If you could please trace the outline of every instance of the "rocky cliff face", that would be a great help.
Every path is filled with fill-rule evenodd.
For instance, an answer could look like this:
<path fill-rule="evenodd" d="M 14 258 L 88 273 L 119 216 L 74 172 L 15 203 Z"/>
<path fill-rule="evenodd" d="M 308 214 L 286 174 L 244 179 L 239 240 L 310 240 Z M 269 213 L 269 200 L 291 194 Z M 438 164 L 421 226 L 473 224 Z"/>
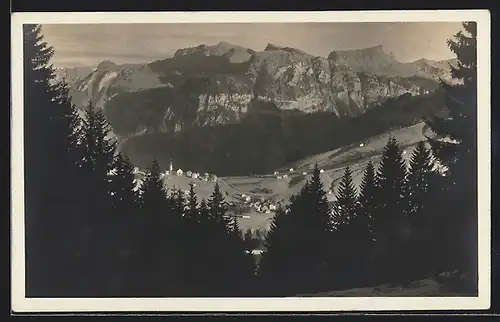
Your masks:
<path fill-rule="evenodd" d="M 211 46 L 203 45 L 178 50 L 172 58 L 141 65 L 117 65 L 109 61 L 103 62 L 92 72 L 82 79 L 77 79 L 72 86 L 72 99 L 77 106 L 83 107 L 90 101 L 103 109 L 117 135 L 127 137 L 149 132 L 159 132 L 177 131 L 194 126 L 209 126 L 215 124 L 237 122 L 252 109 L 256 101 L 272 102 L 280 110 L 296 110 L 302 112 L 331 111 L 340 116 L 352 116 L 361 114 L 374 105 L 390 97 L 397 97 L 404 94 L 421 95 L 433 91 L 437 86 L 435 79 L 449 75 L 446 63 L 422 60 L 412 63 L 399 63 L 392 54 L 385 52 L 381 46 L 351 51 L 333 51 L 327 58 L 313 56 L 301 50 L 269 44 L 263 51 L 256 51 L 223 42 Z"/>

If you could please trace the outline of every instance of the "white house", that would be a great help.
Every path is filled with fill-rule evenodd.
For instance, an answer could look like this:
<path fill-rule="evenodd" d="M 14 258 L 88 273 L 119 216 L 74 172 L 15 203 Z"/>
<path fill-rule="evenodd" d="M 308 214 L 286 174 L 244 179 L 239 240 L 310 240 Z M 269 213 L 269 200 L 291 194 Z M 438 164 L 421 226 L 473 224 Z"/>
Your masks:
<path fill-rule="evenodd" d="M 269 207 L 270 210 L 275 211 L 277 209 L 276 205 L 272 204 L 270 204 Z"/>
<path fill-rule="evenodd" d="M 275 170 L 274 175 L 278 175 L 278 172 L 276 171 Z"/>
<path fill-rule="evenodd" d="M 289 175 L 285 174 L 283 175 L 283 179 L 285 179 L 289 177 L 287 176 Z"/>
<path fill-rule="evenodd" d="M 185 195 L 189 195 L 190 191 L 188 190 L 186 190 L 184 191 Z"/>
<path fill-rule="evenodd" d="M 178 169 L 176 173 L 177 173 L 178 176 L 184 175 L 182 174 L 184 173 L 182 169 Z"/>
<path fill-rule="evenodd" d="M 282 179 L 282 178 L 281 174 L 280 176 L 277 176 L 277 179 Z"/>
<path fill-rule="evenodd" d="M 361 143 L 360 142 L 359 147 L 363 147 L 364 145 L 364 143 Z"/>
<path fill-rule="evenodd" d="M 320 173 L 324 173 L 324 169 L 320 169 Z"/>
<path fill-rule="evenodd" d="M 170 175 L 171 171 L 167 170 L 163 173 L 165 173 L 165 175 Z"/>
<path fill-rule="evenodd" d="M 250 202 L 251 201 L 251 197 L 250 196 L 246 196 L 245 199 L 246 202 Z"/>
<path fill-rule="evenodd" d="M 266 211 L 265 209 L 265 213 L 268 214 L 271 212 L 268 208 Z"/>
<path fill-rule="evenodd" d="M 307 175 L 307 172 L 302 172 L 302 175 Z"/>
<path fill-rule="evenodd" d="M 187 171 L 186 174 L 187 177 L 192 177 L 192 173 L 193 175 L 192 171 Z"/>
<path fill-rule="evenodd" d="M 192 176 L 193 179 L 198 179 L 199 177 L 199 173 L 193 173 Z"/>
<path fill-rule="evenodd" d="M 295 169 L 291 168 L 290 167 L 289 172 L 293 172 L 294 170 Z"/>

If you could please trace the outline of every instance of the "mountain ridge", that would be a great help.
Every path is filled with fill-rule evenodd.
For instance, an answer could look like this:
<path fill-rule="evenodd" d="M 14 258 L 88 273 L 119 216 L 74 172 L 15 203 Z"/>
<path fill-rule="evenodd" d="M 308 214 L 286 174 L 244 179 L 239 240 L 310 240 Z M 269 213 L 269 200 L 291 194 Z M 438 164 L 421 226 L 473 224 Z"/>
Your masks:
<path fill-rule="evenodd" d="M 424 95 L 437 89 L 437 78 L 447 78 L 446 62 L 421 59 L 411 63 L 399 63 L 392 53 L 387 53 L 381 45 L 354 50 L 334 50 L 326 57 L 315 56 L 296 48 L 284 47 L 269 43 L 263 50 L 259 51 L 221 41 L 211 45 L 201 44 L 197 46 L 178 49 L 172 57 L 143 64 L 116 64 L 108 60 L 103 61 L 92 71 L 83 77 L 81 72 L 70 84 L 73 103 L 80 108 L 85 107 L 89 101 L 104 110 L 116 135 L 124 138 L 147 132 L 174 132 L 195 126 L 207 126 L 238 122 L 247 114 L 249 106 L 257 102 L 272 103 L 280 110 L 300 111 L 306 113 L 329 111 L 339 116 L 356 116 L 391 97 Z"/>

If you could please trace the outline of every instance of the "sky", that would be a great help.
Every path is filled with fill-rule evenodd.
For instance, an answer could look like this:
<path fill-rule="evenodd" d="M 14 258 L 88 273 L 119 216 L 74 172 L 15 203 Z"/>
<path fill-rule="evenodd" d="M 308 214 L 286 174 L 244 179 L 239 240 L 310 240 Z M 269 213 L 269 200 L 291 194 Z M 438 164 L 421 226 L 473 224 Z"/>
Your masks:
<path fill-rule="evenodd" d="M 256 50 L 263 50 L 268 43 L 280 46 L 298 48 L 313 55 L 327 57 L 332 50 L 358 49 L 381 45 L 386 52 L 392 52 L 399 61 L 408 62 L 423 58 L 437 60 L 453 58 L 453 54 L 446 45 L 446 41 L 462 28 L 459 22 L 369 22 L 363 23 L 353 22 L 343 23 L 176 23 L 152 24 L 53 24 L 41 26 L 45 39 L 56 50 L 52 62 L 56 67 L 93 66 L 104 60 L 110 60 L 118 64 L 127 63 L 144 63 L 169 57 L 178 49 L 204 44 L 209 45 L 224 41 Z"/>

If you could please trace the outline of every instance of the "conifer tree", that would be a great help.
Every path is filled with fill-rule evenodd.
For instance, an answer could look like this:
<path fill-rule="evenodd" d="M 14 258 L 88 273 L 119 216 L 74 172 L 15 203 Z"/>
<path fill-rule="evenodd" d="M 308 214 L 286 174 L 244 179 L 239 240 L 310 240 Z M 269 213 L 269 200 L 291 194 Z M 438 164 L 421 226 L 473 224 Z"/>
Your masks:
<path fill-rule="evenodd" d="M 378 184 L 376 178 L 375 168 L 371 159 L 367 164 L 364 170 L 363 177 L 361 182 L 359 195 L 358 200 L 359 204 L 358 213 L 364 216 L 371 222 L 376 212 L 378 201 L 377 197 L 378 191 Z"/>
<path fill-rule="evenodd" d="M 199 222 L 199 218 L 198 203 L 196 194 L 194 190 L 194 184 L 191 183 L 187 202 L 188 204 L 185 217 L 189 220 L 193 221 L 194 222 Z"/>
<path fill-rule="evenodd" d="M 141 187 L 141 204 L 143 211 L 145 215 L 153 216 L 157 211 L 166 207 L 167 203 L 167 192 L 160 177 L 160 170 L 158 162 L 154 159 L 151 167 L 148 171 Z"/>
<path fill-rule="evenodd" d="M 183 274 L 184 284 L 189 287 L 193 292 L 201 281 L 199 272 L 205 264 L 204 260 L 207 250 L 205 246 L 206 241 L 204 233 L 204 224 L 200 215 L 200 211 L 206 211 L 201 209 L 201 205 L 199 206 L 194 188 L 194 184 L 191 183 L 188 197 L 187 198 L 187 205 L 184 210 L 183 220 L 181 222 L 185 230 L 185 231 L 178 245 L 179 249 L 179 264 L 182 266 L 181 271 Z M 179 193 L 178 191 L 174 193 L 174 197 L 181 206 L 183 197 L 181 194 L 182 199 L 179 198 Z M 202 206 L 206 208 L 206 204 Z M 176 209 L 180 208 L 179 205 Z"/>
<path fill-rule="evenodd" d="M 400 279 L 405 270 L 400 266 L 404 264 L 403 256 L 405 244 L 408 240 L 410 232 L 409 222 L 406 213 L 407 208 L 405 204 L 407 187 L 406 182 L 407 167 L 402 155 L 402 151 L 398 143 L 394 137 L 390 137 L 383 152 L 382 158 L 377 176 L 377 180 L 379 187 L 379 206 L 373 221 L 375 228 L 377 246 L 382 256 L 379 258 L 381 266 L 377 270 L 385 277 L 379 277 L 395 281 Z"/>
<path fill-rule="evenodd" d="M 133 172 L 134 168 L 127 157 L 120 153 L 116 155 L 114 162 L 114 172 L 110 179 L 112 208 L 108 226 L 114 227 L 108 231 L 108 240 L 107 244 L 110 249 L 111 254 L 106 258 L 109 270 L 109 280 L 115 282 L 109 286 L 107 292 L 111 292 L 114 296 L 123 294 L 129 290 L 125 284 L 133 277 L 133 272 L 128 271 L 132 259 L 131 254 L 135 246 L 133 243 L 133 237 L 139 220 L 141 219 L 139 211 L 139 194 L 135 189 L 134 176 Z"/>
<path fill-rule="evenodd" d="M 434 191 L 431 189 L 436 185 L 430 151 L 426 146 L 425 142 L 421 140 L 413 152 L 410 161 L 410 167 L 408 175 L 408 200 L 407 204 L 408 208 L 407 213 L 411 222 L 412 230 L 410 243 L 407 252 L 412 255 L 407 257 L 408 271 L 412 279 L 427 277 L 426 275 L 429 266 L 432 262 L 433 258 L 428 256 L 429 249 L 433 247 L 430 239 L 431 235 L 432 223 L 428 210 L 430 197 Z"/>
<path fill-rule="evenodd" d="M 357 210 L 357 193 L 352 180 L 352 173 L 349 166 L 347 166 L 344 171 L 344 174 L 341 180 L 337 193 L 336 200 L 334 206 L 334 212 L 335 216 L 334 220 L 338 223 L 339 231 L 348 226 L 355 215 Z"/>
<path fill-rule="evenodd" d="M 255 264 L 255 260 L 252 254 L 248 250 L 241 230 L 238 222 L 236 218 L 231 218 L 231 229 L 229 232 L 229 239 L 227 245 L 228 262 L 229 260 L 232 267 L 229 271 L 229 275 L 225 277 L 229 280 L 227 282 L 231 287 L 230 294 L 234 296 L 239 296 L 248 295 L 254 282 Z"/>
<path fill-rule="evenodd" d="M 222 192 L 221 192 L 219 184 L 216 182 L 214 186 L 214 190 L 212 194 L 208 200 L 207 206 L 209 207 L 210 211 L 210 216 L 214 222 L 224 228 L 225 230 L 228 229 L 228 224 L 229 224 L 227 216 L 227 205 L 224 199 Z"/>
<path fill-rule="evenodd" d="M 416 218 L 425 206 L 432 190 L 432 180 L 434 176 L 433 167 L 430 150 L 426 146 L 424 141 L 420 141 L 412 154 L 410 161 L 410 169 L 408 175 L 408 207 L 409 205 L 408 213 L 413 221 L 418 219 Z"/>
<path fill-rule="evenodd" d="M 291 225 L 291 219 L 287 212 L 290 210 L 279 204 L 268 230 L 264 241 L 265 249 L 262 255 L 257 271 L 259 277 L 261 281 L 260 285 L 265 288 L 264 292 L 270 293 L 265 295 L 280 295 L 287 285 L 287 280 L 286 275 L 291 273 L 291 267 L 293 267 L 293 250 L 290 246 L 290 239 L 293 238 L 293 231 Z M 291 201 L 296 198 L 292 197 Z"/>
<path fill-rule="evenodd" d="M 276 289 L 286 293 L 295 293 L 320 288 L 326 277 L 328 254 L 328 249 L 331 239 L 331 220 L 326 197 L 321 180 L 318 166 L 316 164 L 311 180 L 305 184 L 298 195 L 292 197 L 286 215 L 277 213 L 266 241 L 267 249 L 261 260 L 259 272 L 265 281 L 273 280 Z M 292 266 L 293 269 L 285 269 Z"/>
<path fill-rule="evenodd" d="M 367 164 L 364 171 L 359 191 L 357 213 L 351 224 L 353 240 L 352 248 L 357 250 L 356 263 L 352 266 L 357 266 L 359 274 L 358 284 L 366 284 L 373 281 L 373 249 L 374 237 L 372 220 L 376 213 L 378 202 L 378 188 L 376 180 L 375 168 L 371 160 Z"/>
<path fill-rule="evenodd" d="M 206 227 L 210 242 L 211 252 L 215 252 L 213 260 L 213 264 L 210 268 L 210 272 L 212 280 L 208 287 L 216 294 L 227 292 L 229 282 L 225 278 L 232 273 L 230 272 L 231 266 L 227 261 L 227 257 L 229 256 L 228 247 L 229 238 L 231 229 L 229 219 L 227 215 L 227 206 L 220 188 L 219 184 L 216 182 L 214 186 L 214 190 L 208 199 L 207 205 L 208 207 L 208 215 L 209 215 Z"/>
<path fill-rule="evenodd" d="M 116 144 L 109 138 L 111 129 L 109 124 L 106 120 L 102 110 L 95 108 L 91 102 L 85 110 L 83 123 L 79 131 L 81 136 L 82 156 L 80 166 L 85 179 L 80 182 L 85 192 L 85 203 L 81 206 L 86 214 L 84 227 L 85 233 L 82 242 L 84 263 L 81 267 L 86 276 L 83 280 L 90 295 L 96 296 L 103 293 L 109 273 L 107 265 L 111 250 L 109 240 L 114 234 L 110 231 L 117 228 L 111 220 L 113 215 L 110 176 L 114 171 L 114 159 Z"/>
<path fill-rule="evenodd" d="M 206 199 L 202 199 L 199 206 L 198 210 L 199 216 L 199 221 L 201 224 L 205 224 L 209 221 L 210 215 L 210 210 L 208 207 L 207 201 Z"/>
<path fill-rule="evenodd" d="M 450 65 L 451 75 L 457 83 L 453 84 L 442 81 L 441 86 L 447 95 L 445 103 L 448 116 L 444 118 L 440 117 L 434 117 L 426 122 L 438 138 L 429 138 L 433 155 L 440 164 L 446 166 L 448 170 L 441 186 L 445 191 L 433 198 L 433 207 L 435 215 L 436 245 L 442 245 L 441 249 L 436 253 L 435 262 L 441 261 L 440 270 L 453 270 L 457 268 L 468 273 L 467 287 L 472 293 L 477 293 L 477 228 L 477 138 L 477 22 L 463 22 L 463 30 L 454 35 L 454 39 L 448 40 L 448 46 L 458 59 L 457 66 Z M 446 137 L 450 140 L 441 140 Z"/>
<path fill-rule="evenodd" d="M 358 209 L 357 194 L 356 189 L 353 184 L 352 173 L 349 166 L 346 167 L 338 189 L 334 206 L 334 219 L 336 228 L 333 232 L 333 239 L 332 252 L 330 260 L 331 270 L 336 273 L 337 281 L 337 287 L 344 286 L 361 281 L 364 277 L 362 271 L 364 267 L 359 267 L 360 257 L 366 257 L 365 249 L 360 248 L 358 243 L 362 241 L 358 238 L 366 238 L 358 222 L 356 222 Z"/>
<path fill-rule="evenodd" d="M 151 168 L 149 170 L 141 187 L 141 209 L 140 213 L 141 219 L 137 228 L 137 234 L 135 240 L 136 249 L 134 259 L 135 271 L 137 275 L 135 281 L 138 285 L 138 291 L 146 295 L 166 296 L 169 292 L 169 288 L 173 288 L 178 280 L 175 274 L 175 257 L 172 253 L 173 245 L 168 241 L 171 231 L 168 218 L 171 218 L 172 209 L 168 207 L 167 193 L 160 175 L 160 169 L 157 161 L 153 160 Z"/>
<path fill-rule="evenodd" d="M 25 206 L 26 262 L 26 288 L 27 296 L 53 296 L 76 295 L 78 280 L 75 270 L 78 266 L 78 248 L 77 237 L 80 231 L 78 206 L 81 195 L 79 188 L 80 175 L 75 162 L 80 158 L 78 150 L 78 138 L 75 133 L 79 126 L 79 119 L 69 97 L 66 83 L 56 83 L 54 71 L 50 63 L 55 50 L 44 40 L 41 25 L 25 24 L 23 28 L 24 90 L 24 125 L 25 199 L 28 201 Z M 52 186 L 47 189 L 47 182 Z"/>

